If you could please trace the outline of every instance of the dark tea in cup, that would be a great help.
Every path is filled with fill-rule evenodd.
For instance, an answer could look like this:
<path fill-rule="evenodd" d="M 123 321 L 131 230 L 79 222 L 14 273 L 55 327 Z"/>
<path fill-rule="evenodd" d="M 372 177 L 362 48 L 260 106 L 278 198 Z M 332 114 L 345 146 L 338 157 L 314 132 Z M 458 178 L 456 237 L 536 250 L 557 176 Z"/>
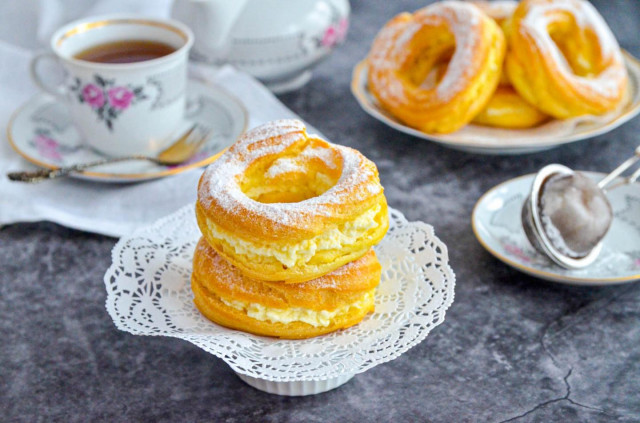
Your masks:
<path fill-rule="evenodd" d="M 140 62 L 156 59 L 173 53 L 176 49 L 169 45 L 161 42 L 148 40 L 122 40 L 120 41 L 110 42 L 90 47 L 74 55 L 74 58 L 91 62 L 113 64 L 120 64 Z"/>

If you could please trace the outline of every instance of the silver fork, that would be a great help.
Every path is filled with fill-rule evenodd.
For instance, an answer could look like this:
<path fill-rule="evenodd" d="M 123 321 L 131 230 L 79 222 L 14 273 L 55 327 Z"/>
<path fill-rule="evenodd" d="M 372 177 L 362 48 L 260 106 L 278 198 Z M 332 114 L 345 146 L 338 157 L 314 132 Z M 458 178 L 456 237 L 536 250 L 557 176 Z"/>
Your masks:
<path fill-rule="evenodd" d="M 161 165 L 176 165 L 185 162 L 195 154 L 210 136 L 213 128 L 197 123 L 193 125 L 171 145 L 160 153 L 156 157 L 143 155 L 131 155 L 120 157 L 107 158 L 91 162 L 49 169 L 41 169 L 34 171 L 21 171 L 11 172 L 7 174 L 8 178 L 13 181 L 33 183 L 58 178 L 96 166 L 126 161 L 139 160 L 146 160 Z"/>

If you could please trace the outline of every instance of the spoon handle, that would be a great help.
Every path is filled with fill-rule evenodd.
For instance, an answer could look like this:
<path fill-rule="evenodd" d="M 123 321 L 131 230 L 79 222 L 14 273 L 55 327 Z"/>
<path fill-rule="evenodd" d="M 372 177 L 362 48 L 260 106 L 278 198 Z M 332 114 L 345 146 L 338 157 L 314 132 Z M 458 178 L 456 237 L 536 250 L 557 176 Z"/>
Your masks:
<path fill-rule="evenodd" d="M 633 173 L 633 174 L 628 177 L 627 182 L 629 184 L 636 182 L 640 177 L 640 168 Z"/>
<path fill-rule="evenodd" d="M 118 162 L 133 160 L 144 160 L 157 161 L 153 158 L 139 155 L 132 155 L 123 157 L 103 159 L 91 162 L 52 169 L 41 169 L 34 171 L 23 171 L 11 172 L 7 174 L 8 178 L 12 181 L 35 183 L 50 179 L 66 176 L 74 172 L 78 172 L 91 167 Z"/>
<path fill-rule="evenodd" d="M 640 158 L 640 146 L 638 146 L 635 151 L 634 155 L 628 159 L 620 165 L 604 178 L 597 183 L 598 187 L 604 190 L 608 185 L 625 171 L 636 163 Z M 629 180 L 628 183 L 633 183 L 638 176 L 636 171 Z M 630 179 L 635 178 L 632 180 Z"/>

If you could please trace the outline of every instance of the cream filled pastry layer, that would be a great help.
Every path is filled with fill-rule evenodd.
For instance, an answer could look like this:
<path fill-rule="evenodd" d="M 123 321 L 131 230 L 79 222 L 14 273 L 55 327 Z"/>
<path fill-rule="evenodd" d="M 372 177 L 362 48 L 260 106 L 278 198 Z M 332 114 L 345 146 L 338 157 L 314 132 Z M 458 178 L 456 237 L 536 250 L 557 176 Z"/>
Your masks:
<path fill-rule="evenodd" d="M 233 254 L 246 256 L 247 260 L 263 262 L 267 259 L 273 259 L 287 267 L 308 263 L 318 252 L 339 249 L 352 246 L 366 238 L 370 231 L 378 227 L 380 219 L 381 205 L 377 204 L 353 220 L 329 229 L 313 238 L 294 243 L 279 244 L 271 242 L 257 242 L 243 239 L 229 233 L 221 228 L 208 218 L 205 220 L 211 236 L 222 242 L 229 248 L 233 249 Z"/>
<path fill-rule="evenodd" d="M 248 303 L 241 301 L 220 299 L 223 303 L 245 313 L 250 317 L 257 320 L 288 324 L 294 322 L 303 322 L 311 325 L 315 327 L 325 327 L 329 326 L 332 320 L 337 317 L 347 315 L 352 309 L 361 310 L 367 310 L 373 307 L 374 303 L 375 288 L 365 294 L 360 299 L 353 303 L 339 307 L 333 310 L 315 310 L 301 307 L 281 308 L 277 308 L 267 307 L 258 303 Z"/>
<path fill-rule="evenodd" d="M 381 267 L 372 248 L 361 257 L 318 278 L 297 284 L 290 284 L 260 280 L 249 277 L 227 261 L 202 238 L 195 249 L 191 282 L 195 306 L 210 320 L 224 326 L 256 334 L 295 339 L 315 336 L 351 326 L 357 323 L 374 310 L 374 296 L 381 277 Z"/>

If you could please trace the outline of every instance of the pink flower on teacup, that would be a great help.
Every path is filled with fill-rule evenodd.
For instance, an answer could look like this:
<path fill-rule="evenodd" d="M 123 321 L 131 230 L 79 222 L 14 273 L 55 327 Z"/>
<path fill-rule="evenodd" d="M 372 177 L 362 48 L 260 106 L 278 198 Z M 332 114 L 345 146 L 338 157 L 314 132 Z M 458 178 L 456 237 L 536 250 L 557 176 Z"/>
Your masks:
<path fill-rule="evenodd" d="M 341 42 L 345 39 L 349 24 L 348 18 L 343 18 L 335 24 L 330 25 L 325 31 L 321 40 L 320 39 L 320 44 L 324 47 L 330 48 Z"/>
<path fill-rule="evenodd" d="M 108 97 L 110 105 L 114 108 L 120 110 L 124 110 L 128 108 L 131 104 L 135 96 L 133 92 L 126 87 L 119 86 L 109 89 L 108 93 Z"/>
<path fill-rule="evenodd" d="M 92 108 L 97 109 L 104 105 L 105 101 L 103 90 L 94 84 L 87 84 L 82 91 L 82 95 L 85 102 L 89 104 Z"/>
<path fill-rule="evenodd" d="M 81 104 L 87 103 L 96 114 L 99 120 L 104 121 L 107 128 L 112 132 L 114 123 L 118 118 L 120 114 L 138 102 L 148 98 L 144 91 L 144 86 L 123 85 L 117 84 L 115 79 L 105 77 L 95 74 L 92 82 L 85 84 L 80 78 L 76 77 L 69 87 L 70 92 L 73 93 Z"/>
<path fill-rule="evenodd" d="M 334 46 L 337 42 L 338 41 L 336 28 L 333 25 L 328 27 L 325 31 L 321 41 L 321 45 L 324 47 L 330 47 Z"/>
<path fill-rule="evenodd" d="M 34 140 L 35 145 L 40 155 L 45 158 L 53 160 L 58 161 L 62 160 L 62 156 L 58 150 L 59 145 L 57 141 L 45 135 L 39 134 Z"/>

